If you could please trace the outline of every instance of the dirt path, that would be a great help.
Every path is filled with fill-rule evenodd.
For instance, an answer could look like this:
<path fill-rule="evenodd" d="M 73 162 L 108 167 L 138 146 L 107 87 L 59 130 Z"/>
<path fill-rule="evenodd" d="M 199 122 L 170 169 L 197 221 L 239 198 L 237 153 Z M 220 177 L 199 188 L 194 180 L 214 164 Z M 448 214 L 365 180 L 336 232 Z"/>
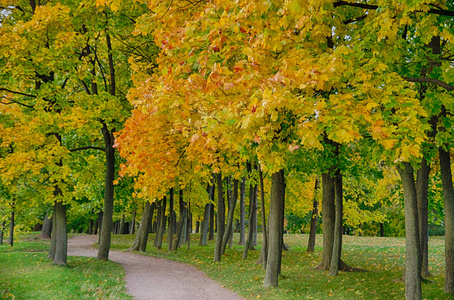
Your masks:
<path fill-rule="evenodd" d="M 164 259 L 140 255 L 127 252 L 111 251 L 109 255 L 109 259 L 122 265 L 125 270 L 126 274 L 125 280 L 128 291 L 135 299 L 140 300 L 164 299 L 169 300 L 188 300 L 197 299 L 235 300 L 243 299 L 236 294 L 222 287 L 217 283 L 211 279 L 206 277 L 204 273 L 191 266 L 185 264 Z M 68 255 L 73 256 L 81 256 L 96 257 L 98 251 L 90 246 L 97 241 L 97 236 L 83 236 L 77 235 L 68 241 Z"/>

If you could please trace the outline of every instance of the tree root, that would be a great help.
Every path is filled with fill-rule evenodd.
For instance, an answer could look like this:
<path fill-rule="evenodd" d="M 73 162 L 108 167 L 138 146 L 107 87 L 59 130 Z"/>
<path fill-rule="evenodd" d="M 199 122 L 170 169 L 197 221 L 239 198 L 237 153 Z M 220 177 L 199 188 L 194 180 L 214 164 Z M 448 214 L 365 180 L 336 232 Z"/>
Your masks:
<path fill-rule="evenodd" d="M 343 260 L 340 260 L 339 265 L 339 271 L 350 272 L 367 272 L 369 271 L 361 268 L 352 267 L 344 262 Z M 322 261 L 315 269 L 317 270 L 324 271 L 322 270 L 328 271 L 330 268 L 330 266 L 325 266 Z"/>
<path fill-rule="evenodd" d="M 340 271 L 351 272 L 367 272 L 369 271 L 361 268 L 352 267 L 347 264 L 342 260 L 340 260 L 339 265 L 339 269 Z"/>

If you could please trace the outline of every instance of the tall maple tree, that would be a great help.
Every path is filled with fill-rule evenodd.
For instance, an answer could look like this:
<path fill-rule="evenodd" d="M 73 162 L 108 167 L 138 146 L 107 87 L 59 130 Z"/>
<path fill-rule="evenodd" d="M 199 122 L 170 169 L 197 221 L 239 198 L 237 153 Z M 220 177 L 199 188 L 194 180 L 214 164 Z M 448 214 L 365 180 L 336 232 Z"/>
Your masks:
<path fill-rule="evenodd" d="M 74 172 L 84 171 L 70 163 L 81 150 L 105 152 L 104 215 L 98 259 L 107 259 L 110 245 L 114 194 L 115 165 L 114 132 L 129 114 L 130 106 L 125 97 L 130 82 L 128 58 L 131 52 L 140 52 L 150 44 L 136 39 L 131 35 L 132 21 L 144 6 L 140 4 L 131 4 L 119 15 L 104 7 L 98 7 L 91 1 L 71 2 L 50 1 L 42 4 L 31 1 L 18 1 L 4 6 L 7 13 L 2 14 L 2 40 L 0 44 L 2 68 L 0 88 L 2 95 L 2 110 L 8 106 L 19 108 L 20 114 L 15 124 L 11 126 L 15 134 L 8 137 L 17 149 L 15 153 L 29 159 L 29 165 L 43 174 L 53 187 L 51 193 L 57 209 L 54 214 L 57 237 L 52 244 L 57 246 L 56 252 L 51 249 L 51 255 L 61 255 L 57 262 L 66 264 L 66 238 L 65 203 L 73 199 Z M 15 165 L 4 166 L 14 171 Z"/>
<path fill-rule="evenodd" d="M 373 54 L 351 47 L 350 35 L 361 35 L 344 27 L 350 17 L 345 13 L 335 13 L 331 1 L 301 4 L 294 1 L 284 3 L 256 1 L 192 3 L 153 2 L 149 5 L 152 13 L 138 22 L 137 28 L 144 34 L 153 32 L 157 46 L 161 48 L 156 75 L 145 81 L 150 87 L 136 105 L 147 108 L 149 115 L 178 108 L 178 114 L 172 114 L 173 128 L 178 128 L 189 143 L 187 153 L 201 153 L 203 161 L 214 156 L 206 149 L 221 150 L 236 149 L 244 158 L 257 156 L 263 168 L 271 171 L 273 180 L 270 223 L 270 233 L 276 233 L 271 241 L 265 285 L 276 286 L 280 267 L 284 198 L 284 169 L 287 154 L 300 146 L 329 151 L 326 141 L 341 145 L 354 143 L 367 134 L 379 142 L 387 155 L 404 160 L 420 155 L 419 147 L 424 137 L 418 116 L 424 114 L 408 84 Z M 337 171 L 340 167 L 334 157 L 332 168 Z M 326 248 L 329 258 L 333 251 Z M 392 125 L 400 121 L 399 128 Z"/>

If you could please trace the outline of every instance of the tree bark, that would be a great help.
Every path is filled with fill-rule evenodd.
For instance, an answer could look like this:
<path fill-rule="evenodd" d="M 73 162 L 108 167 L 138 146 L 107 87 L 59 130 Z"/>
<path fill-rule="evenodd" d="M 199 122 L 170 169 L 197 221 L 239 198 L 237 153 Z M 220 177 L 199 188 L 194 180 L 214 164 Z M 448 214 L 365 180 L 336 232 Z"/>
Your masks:
<path fill-rule="evenodd" d="M 166 208 L 166 197 L 165 195 L 161 201 L 161 209 L 160 207 L 161 212 L 160 221 L 159 223 L 157 235 L 158 235 L 157 245 L 157 249 L 161 249 L 162 247 L 162 242 L 165 230 L 166 230 L 166 214 L 165 216 Z"/>
<path fill-rule="evenodd" d="M 339 266 L 341 258 L 342 243 L 343 225 L 343 194 L 342 175 L 338 169 L 335 180 L 335 217 L 333 250 L 330 267 L 330 275 L 334 276 L 338 275 Z"/>
<path fill-rule="evenodd" d="M 124 234 L 125 228 L 125 216 L 126 215 L 122 214 L 122 217 L 120 221 L 118 232 L 120 234 Z"/>
<path fill-rule="evenodd" d="M 47 212 L 43 220 L 43 226 L 41 232 L 40 237 L 45 239 L 49 239 L 51 238 L 52 226 L 52 217 L 49 217 L 49 215 Z"/>
<path fill-rule="evenodd" d="M 173 240 L 173 236 L 174 230 L 175 230 L 173 226 L 174 222 L 174 192 L 173 188 L 170 189 L 169 202 L 169 213 L 168 232 L 167 238 L 168 246 L 168 251 L 170 251 L 174 248 L 172 246 Z"/>
<path fill-rule="evenodd" d="M 158 243 L 160 228 L 161 221 L 162 215 L 162 210 L 161 208 L 162 204 L 162 200 L 160 200 L 157 204 L 157 210 L 155 228 L 156 226 L 155 233 L 154 243 L 153 246 L 156 247 L 157 247 Z"/>
<path fill-rule="evenodd" d="M 104 122 L 102 131 L 104 139 L 106 155 L 106 171 L 105 182 L 104 205 L 102 223 L 102 227 L 100 231 L 100 239 L 97 260 L 108 260 L 109 253 L 111 242 L 111 236 L 113 224 L 112 217 L 113 219 L 114 199 L 114 187 L 113 183 L 115 179 L 115 148 L 113 148 L 114 140 L 113 133 L 108 129 L 106 124 Z"/>
<path fill-rule="evenodd" d="M 207 246 L 207 239 L 210 215 L 211 205 L 211 203 L 209 203 L 205 205 L 204 216 L 203 220 L 201 224 L 201 233 L 200 237 L 199 246 Z"/>
<path fill-rule="evenodd" d="M 187 223 L 187 231 L 186 236 L 187 250 L 190 250 L 190 238 L 192 231 L 192 218 L 193 216 L 191 212 L 191 206 L 189 201 L 188 206 L 188 211 L 187 218 L 188 216 Z"/>
<path fill-rule="evenodd" d="M 94 229 L 94 235 L 100 234 L 101 229 L 102 225 L 102 211 L 101 211 L 97 213 L 97 218 L 95 222 Z M 99 236 L 98 238 L 98 244 L 99 242 Z"/>
<path fill-rule="evenodd" d="M 445 220 L 445 286 L 444 291 L 447 293 L 454 294 L 454 192 L 452 178 L 450 156 L 449 147 L 447 151 L 443 147 L 439 147 L 440 167 L 442 179 L 444 204 Z"/>
<path fill-rule="evenodd" d="M 215 207 L 213 203 L 211 203 L 210 215 L 209 224 L 209 233 L 208 240 L 214 240 L 215 222 L 215 214 L 214 209 Z M 214 200 L 214 195 L 213 198 Z"/>
<path fill-rule="evenodd" d="M 221 261 L 222 245 L 222 239 L 224 234 L 225 228 L 225 207 L 223 189 L 222 175 L 220 172 L 216 174 L 217 190 L 218 190 L 217 213 L 217 230 L 215 246 L 214 258 L 214 262 L 218 262 Z"/>
<path fill-rule="evenodd" d="M 429 270 L 428 261 L 428 244 L 429 240 L 428 235 L 428 193 L 429 181 L 430 167 L 427 162 L 427 161 L 424 157 L 420 163 L 420 167 L 417 173 L 417 178 L 416 185 L 418 214 L 419 226 L 420 249 L 421 277 L 428 277 L 432 276 Z"/>
<path fill-rule="evenodd" d="M 283 241 L 284 217 L 285 199 L 285 179 L 284 170 L 281 170 L 272 174 L 271 198 L 270 203 L 269 232 L 270 240 L 269 238 L 268 253 L 266 271 L 263 287 L 278 287 L 278 277 L 280 273 Z"/>
<path fill-rule="evenodd" d="M 12 247 L 14 243 L 14 236 L 15 218 L 15 213 L 14 209 L 13 209 L 10 214 L 10 223 L 9 238 L 8 243 L 9 241 L 9 246 L 11 246 Z"/>
<path fill-rule="evenodd" d="M 420 248 L 419 233 L 418 210 L 417 203 L 416 188 L 414 179 L 413 168 L 410 163 L 406 162 L 397 168 L 402 181 L 404 192 L 405 220 L 406 242 L 405 271 L 405 289 L 406 299 L 422 299 L 421 284 Z"/>
<path fill-rule="evenodd" d="M 243 177 L 241 181 L 240 192 L 240 230 L 239 245 L 244 245 L 245 243 L 245 205 L 246 185 L 246 178 Z"/>
<path fill-rule="evenodd" d="M 108 259 L 111 242 L 111 236 L 113 223 L 114 195 L 115 165 L 115 157 L 114 138 L 113 134 L 116 129 L 109 129 L 103 119 L 102 122 L 102 132 L 105 146 L 106 162 L 105 190 L 104 199 L 104 211 L 102 228 L 100 232 L 100 239 L 97 259 L 102 260 L 106 260 Z M 108 53 L 110 88 L 109 94 L 115 97 L 116 91 L 116 82 L 111 41 L 109 34 L 106 34 L 106 41 Z"/>
<path fill-rule="evenodd" d="M 55 210 L 54 221 L 56 224 L 56 230 L 54 234 L 56 235 L 55 246 L 55 253 L 53 257 L 53 263 L 56 264 L 65 265 L 67 262 L 67 234 L 66 211 L 66 206 L 61 202 L 55 201 Z"/>
<path fill-rule="evenodd" d="M 5 226 L 5 222 L 3 221 L 0 225 L 0 245 L 4 244 L 3 243 L 4 232 Z"/>
<path fill-rule="evenodd" d="M 183 231 L 185 227 L 184 224 L 187 223 L 187 217 L 188 211 L 186 207 L 186 203 L 183 201 L 183 197 L 182 190 L 180 190 L 180 196 L 179 200 L 180 208 L 180 219 L 177 228 L 175 240 L 173 243 L 173 246 L 172 251 L 175 251 L 180 247 L 183 234 Z"/>
<path fill-rule="evenodd" d="M 254 206 L 254 216 L 252 225 L 253 231 L 253 241 L 252 245 L 255 246 L 257 246 L 257 233 L 258 225 L 257 227 L 258 211 L 258 185 L 256 185 L 255 188 L 255 194 L 253 200 L 255 201 Z"/>
<path fill-rule="evenodd" d="M 330 268 L 331 261 L 331 257 L 333 252 L 334 230 L 335 216 L 335 186 L 334 179 L 329 172 L 322 173 L 322 207 L 323 215 L 322 213 L 323 233 L 323 248 L 322 261 L 318 268 L 326 270 Z"/>
<path fill-rule="evenodd" d="M 150 202 L 146 201 L 143 212 L 140 225 L 133 245 L 129 250 L 134 251 L 138 251 L 145 252 L 147 244 L 149 232 L 149 223 L 153 216 L 154 208 L 156 205 L 156 203 L 150 204 Z"/>
<path fill-rule="evenodd" d="M 132 213 L 132 217 L 129 229 L 129 234 L 133 234 L 135 233 L 136 219 L 135 221 L 136 217 L 136 209 L 134 209 Z"/>
<path fill-rule="evenodd" d="M 266 269 L 267 260 L 268 252 L 268 234 L 266 222 L 265 200 L 264 185 L 263 174 L 261 168 L 259 168 L 260 191 L 261 205 L 262 230 L 263 232 L 263 240 L 262 247 L 260 255 L 258 262 L 262 264 L 263 268 Z"/>
<path fill-rule="evenodd" d="M 51 235 L 51 244 L 49 248 L 48 258 L 52 260 L 53 260 L 55 256 L 56 246 L 56 241 L 57 233 L 56 235 L 57 230 L 56 215 L 57 214 L 56 209 L 56 202 L 54 202 L 53 209 L 53 214 L 52 219 L 53 217 L 52 228 L 52 232 L 55 233 Z"/>
<path fill-rule="evenodd" d="M 248 234 L 246 240 L 245 246 L 243 252 L 243 259 L 246 259 L 248 254 L 248 250 L 255 250 L 254 246 L 253 245 L 253 239 L 254 229 L 252 223 L 253 225 L 253 219 L 256 214 L 254 214 L 254 210 L 256 212 L 257 211 L 255 205 L 258 202 L 253 199 L 257 196 L 257 185 L 253 186 L 251 184 L 250 193 L 250 204 L 249 215 L 248 230 Z"/>
<path fill-rule="evenodd" d="M 231 237 L 231 233 L 233 232 L 233 223 L 234 213 L 236 205 L 238 198 L 238 187 L 239 183 L 237 179 L 234 179 L 233 192 L 233 193 L 232 197 L 229 197 L 229 204 L 230 202 L 228 213 L 228 218 L 227 222 L 226 229 L 223 236 L 221 248 L 221 253 L 224 254 L 225 252 L 226 246 L 228 242 Z"/>
<path fill-rule="evenodd" d="M 188 224 L 188 213 L 189 215 L 188 208 L 188 203 L 186 203 L 183 199 L 183 190 L 180 190 L 179 198 L 180 208 L 180 216 L 184 216 L 181 232 L 179 239 L 179 243 L 178 247 L 179 247 L 187 242 Z"/>
<path fill-rule="evenodd" d="M 318 213 L 318 204 L 319 204 L 317 200 L 317 191 L 319 187 L 318 179 L 316 179 L 315 182 L 314 192 L 313 205 L 311 216 L 310 232 L 309 234 L 307 252 L 314 252 L 315 247 L 316 233 L 317 229 Z"/>
<path fill-rule="evenodd" d="M 88 225 L 87 234 L 92 235 L 94 230 L 94 221 L 92 216 L 90 215 L 89 223 Z M 91 215 L 92 214 L 94 213 L 92 209 Z"/>

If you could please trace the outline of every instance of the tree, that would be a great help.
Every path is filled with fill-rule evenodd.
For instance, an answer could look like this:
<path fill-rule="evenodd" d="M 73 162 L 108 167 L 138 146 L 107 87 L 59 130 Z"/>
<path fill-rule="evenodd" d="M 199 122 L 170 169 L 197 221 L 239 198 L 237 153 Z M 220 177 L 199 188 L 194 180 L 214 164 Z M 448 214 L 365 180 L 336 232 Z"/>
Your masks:
<path fill-rule="evenodd" d="M 332 180 L 331 176 L 346 167 L 330 146 L 339 145 L 346 157 L 361 140 L 369 137 L 377 143 L 380 155 L 392 157 L 394 161 L 406 161 L 419 156 L 425 128 L 420 118 L 425 114 L 409 84 L 381 60 L 385 54 L 372 51 L 374 44 L 366 32 L 345 26 L 367 18 L 353 19 L 355 9 L 336 10 L 332 2 L 278 3 L 271 1 L 225 1 L 221 3 L 152 1 L 149 7 L 152 12 L 138 22 L 139 31 L 145 34 L 153 33 L 157 44 L 161 49 L 156 73 L 137 81 L 133 102 L 136 111 L 128 135 L 133 136 L 138 124 L 153 124 L 150 120 L 166 124 L 166 130 L 147 132 L 150 140 L 165 145 L 151 154 L 158 153 L 158 161 L 177 152 L 189 161 L 196 161 L 197 171 L 207 172 L 203 166 L 209 166 L 217 174 L 230 175 L 232 163 L 224 164 L 229 159 L 235 160 L 234 152 L 240 152 L 240 160 L 258 160 L 263 170 L 279 175 L 288 161 L 289 154 L 301 147 L 311 151 L 319 151 L 329 159 L 326 165 L 321 166 L 325 180 Z M 265 277 L 266 285 L 277 286 L 276 271 L 280 272 L 280 234 L 270 240 L 268 262 L 276 263 Z M 270 232 L 279 232 L 284 193 L 275 192 L 270 201 L 275 205 L 270 216 Z M 218 193 L 218 217 L 225 218 L 220 193 Z M 273 189 L 280 190 L 284 181 L 275 179 Z M 129 151 L 138 159 L 144 152 Z M 168 118 L 171 112 L 177 109 L 179 113 Z M 326 249 L 330 260 L 333 249 Z M 342 223 L 342 215 L 338 214 L 338 224 Z M 155 186 L 155 182 L 151 182 L 143 187 Z M 160 190 L 157 185 L 152 192 Z M 220 258 L 216 252 L 215 261 Z M 334 213 L 331 220 L 334 225 Z"/>
<path fill-rule="evenodd" d="M 307 252 L 314 252 L 315 244 L 316 231 L 317 227 L 318 215 L 318 202 L 316 196 L 316 192 L 318 188 L 319 182 L 318 184 L 318 179 L 315 179 L 314 193 L 313 208 L 311 214 L 310 232 L 309 234 Z"/>
<path fill-rule="evenodd" d="M 281 170 L 272 174 L 272 184 L 270 208 L 269 229 L 270 238 L 269 242 L 267 259 L 266 272 L 264 282 L 264 287 L 277 286 L 278 284 L 278 277 L 281 272 L 281 259 L 283 242 L 284 220 L 285 181 L 284 170 Z"/>
<path fill-rule="evenodd" d="M 139 229 L 138 229 L 134 243 L 130 250 L 136 251 L 140 251 L 145 252 L 147 244 L 149 231 L 149 224 L 151 221 L 153 217 L 154 210 L 156 209 L 156 204 L 154 201 L 151 205 L 149 201 L 146 201 L 144 207 L 140 224 Z"/>

